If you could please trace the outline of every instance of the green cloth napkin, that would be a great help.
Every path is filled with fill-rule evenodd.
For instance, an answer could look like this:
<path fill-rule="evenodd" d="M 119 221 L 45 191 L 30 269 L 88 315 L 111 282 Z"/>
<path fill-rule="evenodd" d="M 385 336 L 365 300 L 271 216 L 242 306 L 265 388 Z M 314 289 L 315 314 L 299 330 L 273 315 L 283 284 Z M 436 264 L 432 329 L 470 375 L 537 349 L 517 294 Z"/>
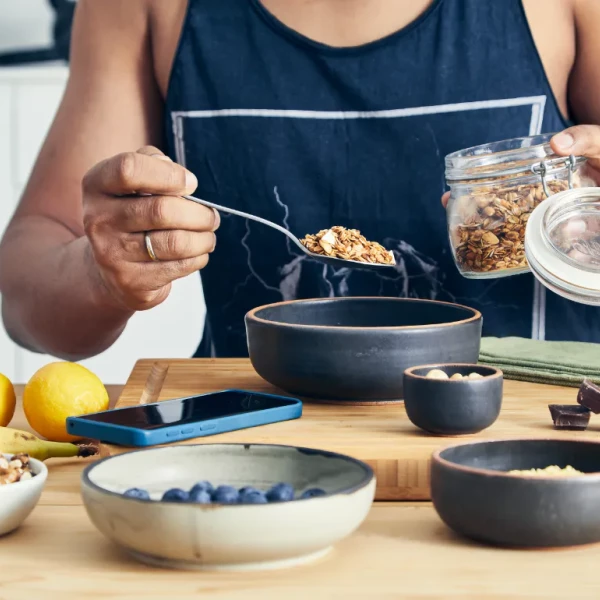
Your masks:
<path fill-rule="evenodd" d="M 561 386 L 579 387 L 584 378 L 588 378 L 600 385 L 600 344 L 573 342 L 542 341 L 515 337 L 497 338 L 484 336 L 481 343 L 480 362 L 501 369 L 507 379 Z"/>

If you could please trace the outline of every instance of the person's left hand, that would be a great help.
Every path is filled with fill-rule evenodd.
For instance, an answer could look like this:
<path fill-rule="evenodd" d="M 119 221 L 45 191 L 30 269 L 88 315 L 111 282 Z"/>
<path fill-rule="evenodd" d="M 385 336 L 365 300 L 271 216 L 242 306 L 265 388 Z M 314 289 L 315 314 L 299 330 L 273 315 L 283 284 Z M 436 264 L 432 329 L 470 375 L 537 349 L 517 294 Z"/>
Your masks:
<path fill-rule="evenodd" d="M 550 142 L 552 150 L 559 156 L 568 156 L 572 154 L 576 156 L 583 156 L 587 158 L 586 169 L 586 175 L 595 181 L 596 185 L 600 185 L 600 125 L 577 125 L 564 130 L 552 137 Z M 441 199 L 442 205 L 446 208 L 450 196 L 450 192 L 445 192 Z"/>

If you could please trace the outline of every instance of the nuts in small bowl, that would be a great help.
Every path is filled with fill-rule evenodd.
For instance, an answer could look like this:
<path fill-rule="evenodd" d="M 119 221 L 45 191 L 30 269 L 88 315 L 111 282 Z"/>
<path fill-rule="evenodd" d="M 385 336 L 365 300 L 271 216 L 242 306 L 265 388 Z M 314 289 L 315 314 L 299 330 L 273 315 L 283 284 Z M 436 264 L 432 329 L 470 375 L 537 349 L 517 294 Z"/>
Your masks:
<path fill-rule="evenodd" d="M 29 515 L 39 500 L 47 478 L 47 467 L 42 462 L 25 455 L 0 454 L 0 536 L 8 533 L 18 528 Z"/>
<path fill-rule="evenodd" d="M 407 415 L 413 424 L 430 433 L 441 435 L 460 435 L 476 433 L 490 426 L 496 421 L 501 408 L 503 388 L 503 376 L 501 371 L 492 367 L 473 364 L 420 365 L 404 371 L 404 402 Z"/>

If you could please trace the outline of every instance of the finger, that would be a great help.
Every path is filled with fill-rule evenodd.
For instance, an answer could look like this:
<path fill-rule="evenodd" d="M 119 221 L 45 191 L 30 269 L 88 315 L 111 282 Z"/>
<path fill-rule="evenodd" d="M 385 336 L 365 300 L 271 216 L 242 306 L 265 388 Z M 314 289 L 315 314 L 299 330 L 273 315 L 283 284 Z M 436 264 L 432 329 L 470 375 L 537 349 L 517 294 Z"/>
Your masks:
<path fill-rule="evenodd" d="M 181 279 L 206 267 L 209 261 L 209 254 L 204 254 L 200 256 L 178 260 L 154 262 L 144 264 L 142 268 L 135 276 L 135 283 L 140 287 L 137 289 L 157 290 L 177 279 Z"/>
<path fill-rule="evenodd" d="M 592 158 L 600 158 L 600 127 L 595 125 L 579 125 L 567 129 L 559 133 L 552 138 L 550 143 L 554 152 L 560 155 L 568 155 L 572 154 Z"/>
<path fill-rule="evenodd" d="M 450 191 L 443 193 L 441 200 L 443 206 L 446 210 L 450 196 Z"/>
<path fill-rule="evenodd" d="M 120 198 L 113 201 L 117 206 L 118 213 L 113 217 L 119 221 L 116 226 L 120 231 L 129 232 L 140 232 L 156 230 L 180 230 L 201 232 L 205 231 L 209 232 L 218 230 L 220 221 L 218 213 L 212 209 L 179 197 L 163 196 L 149 196 L 138 198 Z"/>
<path fill-rule="evenodd" d="M 153 146 L 145 146 L 137 150 L 137 153 L 158 158 L 159 159 L 167 161 L 172 162 L 171 158 L 163 153 L 161 150 Z"/>
<path fill-rule="evenodd" d="M 184 195 L 191 194 L 197 186 L 196 177 L 182 166 L 175 163 L 139 153 L 130 152 L 121 154 L 101 162 L 92 168 L 84 177 L 83 186 L 85 191 L 89 193 L 100 193 L 114 195 L 149 194 L 158 195 Z"/>
<path fill-rule="evenodd" d="M 193 232 L 173 230 L 153 231 L 147 234 L 153 251 L 157 259 L 161 262 L 193 258 L 214 252 L 216 244 L 216 235 L 212 232 Z M 125 242 L 126 260 L 140 262 L 147 262 L 152 260 L 146 247 L 145 234 L 130 234 Z"/>

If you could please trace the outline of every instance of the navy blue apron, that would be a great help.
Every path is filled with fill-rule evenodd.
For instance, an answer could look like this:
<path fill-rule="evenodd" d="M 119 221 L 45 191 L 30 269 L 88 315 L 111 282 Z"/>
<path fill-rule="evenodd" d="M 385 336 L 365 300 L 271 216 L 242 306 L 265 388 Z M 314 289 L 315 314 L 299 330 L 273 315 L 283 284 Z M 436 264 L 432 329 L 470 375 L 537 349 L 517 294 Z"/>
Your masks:
<path fill-rule="evenodd" d="M 268 303 L 299 298 L 374 295 L 435 299 L 465 304 L 483 311 L 485 335 L 534 337 L 538 339 L 600 341 L 597 310 L 562 299 L 536 283 L 530 274 L 489 281 L 467 280 L 456 269 L 450 252 L 445 213 L 439 200 L 444 190 L 444 156 L 453 151 L 490 141 L 560 130 L 565 126 L 532 39 L 520 0 L 435 0 L 427 11 L 407 27 L 378 41 L 354 48 L 334 48 L 312 41 L 283 25 L 256 0 L 190 0 L 173 68 L 166 105 L 166 125 L 169 155 L 197 175 L 199 196 L 275 221 L 300 237 L 336 225 L 354 228 L 393 251 L 398 265 L 390 275 L 326 266 L 308 259 L 281 234 L 254 222 L 223 214 L 216 250 L 201 274 L 207 310 L 205 332 L 196 356 L 247 356 L 244 316 L 249 309 Z"/>

